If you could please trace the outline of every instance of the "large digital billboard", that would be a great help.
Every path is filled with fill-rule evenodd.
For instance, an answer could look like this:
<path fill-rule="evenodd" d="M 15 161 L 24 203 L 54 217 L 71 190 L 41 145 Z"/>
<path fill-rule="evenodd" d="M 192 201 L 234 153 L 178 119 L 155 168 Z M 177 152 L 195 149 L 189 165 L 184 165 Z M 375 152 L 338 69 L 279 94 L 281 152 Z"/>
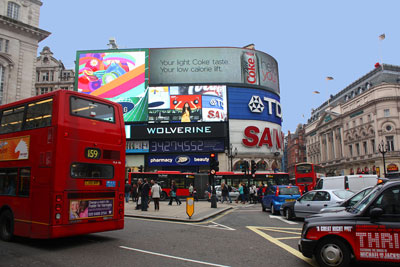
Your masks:
<path fill-rule="evenodd" d="M 271 56 L 260 51 L 240 48 L 230 48 L 226 47 L 214 48 L 170 48 L 150 49 L 150 86 L 165 85 L 192 84 L 219 84 L 238 85 L 250 85 L 275 92 L 279 94 L 279 81 L 277 61 Z"/>
<path fill-rule="evenodd" d="M 258 89 L 250 88 L 244 88 L 228 87 L 229 95 L 228 101 L 229 107 L 229 119 L 253 120 L 257 120 L 271 122 L 280 125 L 282 124 L 282 112 L 280 102 L 280 98 L 277 94 L 267 91 Z"/>
<path fill-rule="evenodd" d="M 123 106 L 125 122 L 130 122 L 147 121 L 148 118 L 147 109 L 148 100 L 147 95 L 148 69 L 148 49 L 132 49 L 128 50 L 116 50 L 82 51 L 77 51 L 75 91 L 84 93 L 101 97 L 119 103 Z"/>
<path fill-rule="evenodd" d="M 202 86 L 175 86 L 153 87 L 149 87 L 148 104 L 148 119 L 149 123 L 172 122 L 210 122 L 212 121 L 219 122 L 227 120 L 227 107 L 226 86 L 214 85 L 216 86 L 207 85 Z"/>

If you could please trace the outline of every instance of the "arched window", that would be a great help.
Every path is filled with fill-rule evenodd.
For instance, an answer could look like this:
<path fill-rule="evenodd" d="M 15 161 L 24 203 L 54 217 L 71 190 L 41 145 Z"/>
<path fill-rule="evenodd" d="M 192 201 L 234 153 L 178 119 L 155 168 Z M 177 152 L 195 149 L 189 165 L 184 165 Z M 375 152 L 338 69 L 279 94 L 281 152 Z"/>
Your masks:
<path fill-rule="evenodd" d="M 20 6 L 14 2 L 8 2 L 7 12 L 7 16 L 13 19 L 18 20 L 19 16 L 19 12 Z"/>

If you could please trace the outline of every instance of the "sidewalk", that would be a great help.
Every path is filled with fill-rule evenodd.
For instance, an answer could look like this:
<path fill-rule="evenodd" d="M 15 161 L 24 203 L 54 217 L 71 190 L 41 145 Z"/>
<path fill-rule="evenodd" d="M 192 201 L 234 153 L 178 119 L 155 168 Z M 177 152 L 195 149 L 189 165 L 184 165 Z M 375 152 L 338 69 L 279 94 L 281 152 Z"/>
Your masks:
<path fill-rule="evenodd" d="M 246 204 L 226 203 L 217 202 L 217 208 L 211 208 L 211 202 L 205 201 L 200 201 L 194 202 L 194 211 L 193 215 L 190 220 L 189 217 L 186 213 L 186 198 L 181 198 L 182 204 L 178 206 L 174 200 L 173 205 L 168 205 L 169 201 L 160 201 L 160 210 L 155 212 L 154 208 L 154 204 L 155 203 L 151 202 L 147 211 L 135 210 L 136 204 L 130 200 L 129 203 L 125 203 L 125 216 L 130 217 L 146 218 L 153 219 L 168 220 L 186 222 L 200 222 L 224 212 L 233 208 L 237 206 L 243 206 Z"/>

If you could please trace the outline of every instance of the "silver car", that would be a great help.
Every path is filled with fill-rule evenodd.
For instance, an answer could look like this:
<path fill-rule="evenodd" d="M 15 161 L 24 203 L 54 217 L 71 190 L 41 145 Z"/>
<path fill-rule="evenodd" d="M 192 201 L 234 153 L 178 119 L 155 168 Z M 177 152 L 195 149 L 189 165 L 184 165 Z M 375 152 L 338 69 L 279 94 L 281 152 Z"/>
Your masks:
<path fill-rule="evenodd" d="M 239 193 L 238 189 L 237 189 L 233 187 L 231 187 L 232 189 L 230 193 L 229 191 L 229 196 L 230 196 L 232 201 L 234 201 L 239 197 Z M 222 199 L 222 195 L 221 186 L 219 185 L 217 186 L 215 186 L 216 191 L 217 201 L 221 201 Z"/>
<path fill-rule="evenodd" d="M 342 202 L 346 199 L 352 196 L 354 192 L 347 190 L 340 189 L 338 190 L 314 190 L 306 193 L 300 198 L 293 202 L 284 203 L 281 207 L 283 214 L 287 219 L 296 218 L 304 218 L 310 215 L 318 213 L 322 209 L 328 207 L 332 205 L 336 205 Z"/>

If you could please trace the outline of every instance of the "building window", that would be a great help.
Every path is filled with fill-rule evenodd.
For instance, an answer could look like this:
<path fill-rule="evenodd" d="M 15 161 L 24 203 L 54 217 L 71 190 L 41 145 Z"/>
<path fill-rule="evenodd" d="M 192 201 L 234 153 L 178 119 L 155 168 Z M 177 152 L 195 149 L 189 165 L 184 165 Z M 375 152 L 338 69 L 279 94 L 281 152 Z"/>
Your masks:
<path fill-rule="evenodd" d="M 49 72 L 44 72 L 42 77 L 42 81 L 49 81 Z"/>
<path fill-rule="evenodd" d="M 9 40 L 5 40 L 5 47 L 4 52 L 7 53 L 8 53 L 9 47 Z"/>
<path fill-rule="evenodd" d="M 394 137 L 392 136 L 386 136 L 386 140 L 387 146 L 388 151 L 394 151 Z"/>
<path fill-rule="evenodd" d="M 352 145 L 350 145 L 348 146 L 349 150 L 349 154 L 351 158 L 353 155 L 353 150 Z"/>
<path fill-rule="evenodd" d="M 363 123 L 363 118 L 360 118 L 360 125 L 364 124 Z"/>
<path fill-rule="evenodd" d="M 359 143 L 356 144 L 356 148 L 357 156 L 361 155 L 360 154 L 360 147 Z"/>
<path fill-rule="evenodd" d="M 366 140 L 364 143 L 363 141 L 364 155 L 366 155 L 368 154 L 367 144 Z"/>
<path fill-rule="evenodd" d="M 19 5 L 13 2 L 8 2 L 7 12 L 7 16 L 13 19 L 18 20 L 19 15 L 19 11 L 20 7 Z"/>
<path fill-rule="evenodd" d="M 390 115 L 390 110 L 388 109 L 384 109 L 384 117 L 389 117 Z"/>
<path fill-rule="evenodd" d="M 375 141 L 373 138 L 371 141 L 372 152 L 375 153 L 376 153 Z"/>
<path fill-rule="evenodd" d="M 48 88 L 47 87 L 44 87 L 40 88 L 41 90 L 40 94 L 44 94 L 49 92 Z"/>
<path fill-rule="evenodd" d="M 369 113 L 368 118 L 368 122 L 371 122 L 371 115 Z"/>

